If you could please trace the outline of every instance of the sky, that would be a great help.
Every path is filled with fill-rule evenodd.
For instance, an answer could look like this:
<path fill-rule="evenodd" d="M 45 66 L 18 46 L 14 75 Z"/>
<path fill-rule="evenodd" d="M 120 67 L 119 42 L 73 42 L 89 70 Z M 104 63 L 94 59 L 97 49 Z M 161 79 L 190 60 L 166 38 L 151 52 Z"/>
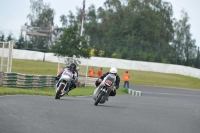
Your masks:
<path fill-rule="evenodd" d="M 0 0 L 0 31 L 1 31 L 7 36 L 10 32 L 17 38 L 19 37 L 20 33 L 21 26 L 26 22 L 28 22 L 27 15 L 31 12 L 29 8 L 30 4 L 30 0 Z M 192 38 L 196 40 L 196 44 L 199 48 L 200 46 L 200 14 L 199 16 L 200 10 L 200 0 L 164 0 L 172 3 L 174 13 L 173 17 L 177 19 L 181 19 L 181 10 L 183 9 L 187 12 L 189 17 L 190 17 L 189 22 L 191 25 L 190 31 L 192 35 Z M 68 14 L 69 10 L 70 10 L 75 13 L 76 11 L 76 7 L 82 8 L 82 6 L 83 0 L 43 0 L 45 4 L 46 3 L 49 3 L 53 9 L 54 9 L 56 14 L 55 15 L 54 23 L 59 26 L 61 26 L 60 20 L 60 16 L 63 14 Z M 105 0 L 84 0 L 86 1 L 85 5 L 85 9 L 86 9 L 92 4 L 94 4 L 96 8 L 97 8 L 104 5 L 103 4 Z"/>

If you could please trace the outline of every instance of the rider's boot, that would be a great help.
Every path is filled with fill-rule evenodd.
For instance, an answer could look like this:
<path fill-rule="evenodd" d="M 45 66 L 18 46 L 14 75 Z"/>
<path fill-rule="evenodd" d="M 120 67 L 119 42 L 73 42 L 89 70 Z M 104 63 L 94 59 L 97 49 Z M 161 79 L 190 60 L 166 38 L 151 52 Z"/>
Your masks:
<path fill-rule="evenodd" d="M 71 85 L 68 92 L 66 93 L 68 96 L 69 91 L 74 90 L 72 89 L 76 88 L 76 83 L 75 85 Z"/>
<path fill-rule="evenodd" d="M 72 85 L 71 84 L 69 91 L 74 90 L 72 89 L 76 88 L 76 84 Z"/>

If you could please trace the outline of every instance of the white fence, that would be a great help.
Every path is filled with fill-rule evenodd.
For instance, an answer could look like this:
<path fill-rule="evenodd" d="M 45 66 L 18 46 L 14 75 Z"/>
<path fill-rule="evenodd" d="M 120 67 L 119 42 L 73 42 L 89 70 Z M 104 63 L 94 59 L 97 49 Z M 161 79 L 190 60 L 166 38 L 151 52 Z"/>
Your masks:
<path fill-rule="evenodd" d="M 11 72 L 12 66 L 12 56 L 13 46 L 13 42 L 9 41 L 10 42 L 0 42 L 0 61 L 1 59 L 0 66 L 0 71 L 6 70 L 4 68 L 4 66 L 7 70 L 5 71 L 10 72 Z"/>
<path fill-rule="evenodd" d="M 113 66 L 117 68 L 131 70 L 136 70 L 147 71 L 165 73 L 177 74 L 199 78 L 200 80 L 200 69 L 198 69 L 190 67 L 178 65 L 166 64 L 149 62 L 137 61 L 124 60 L 120 59 L 107 58 L 95 57 L 91 57 L 90 59 L 82 58 L 80 59 L 81 63 L 81 65 L 91 66 L 106 67 L 113 67 Z M 54 62 L 58 62 L 58 58 L 52 53 L 45 53 L 33 51 L 21 50 L 17 49 L 13 49 L 13 58 L 18 59 L 38 60 L 43 60 L 45 55 L 45 61 Z M 0 52 L 1 54 L 1 50 L 0 48 Z"/>
<path fill-rule="evenodd" d="M 80 83 L 85 85 L 86 86 L 90 86 L 95 87 L 95 82 L 97 79 L 98 78 L 85 77 L 79 76 L 78 80 Z"/>

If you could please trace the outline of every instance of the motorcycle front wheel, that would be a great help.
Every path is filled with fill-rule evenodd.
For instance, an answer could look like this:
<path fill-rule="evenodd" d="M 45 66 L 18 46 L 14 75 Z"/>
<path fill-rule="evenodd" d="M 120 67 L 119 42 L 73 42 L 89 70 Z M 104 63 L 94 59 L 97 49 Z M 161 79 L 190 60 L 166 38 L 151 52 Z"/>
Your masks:
<path fill-rule="evenodd" d="M 96 107 L 100 101 L 105 94 L 105 92 L 104 91 L 100 91 L 99 94 L 98 94 L 94 104 Z"/>
<path fill-rule="evenodd" d="M 59 87 L 58 91 L 56 93 L 55 99 L 60 99 L 61 96 L 59 95 L 61 94 L 64 87 L 64 84 L 61 84 Z"/>

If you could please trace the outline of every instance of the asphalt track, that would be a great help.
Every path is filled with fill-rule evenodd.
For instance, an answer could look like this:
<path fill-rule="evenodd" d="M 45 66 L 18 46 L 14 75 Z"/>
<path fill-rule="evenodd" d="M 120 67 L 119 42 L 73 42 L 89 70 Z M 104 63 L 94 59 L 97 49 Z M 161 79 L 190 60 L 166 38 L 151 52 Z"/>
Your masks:
<path fill-rule="evenodd" d="M 81 97 L 64 97 L 59 100 L 55 100 L 54 97 L 44 96 L 28 96 L 24 95 L 12 96 L 0 96 L 0 133 L 73 133 L 200 133 L 200 91 L 185 89 L 180 89 L 159 87 L 141 86 L 131 85 L 131 89 L 142 91 L 143 96 L 118 95 L 109 98 L 109 101 L 98 106 L 94 106 L 94 102 L 91 96 Z"/>

